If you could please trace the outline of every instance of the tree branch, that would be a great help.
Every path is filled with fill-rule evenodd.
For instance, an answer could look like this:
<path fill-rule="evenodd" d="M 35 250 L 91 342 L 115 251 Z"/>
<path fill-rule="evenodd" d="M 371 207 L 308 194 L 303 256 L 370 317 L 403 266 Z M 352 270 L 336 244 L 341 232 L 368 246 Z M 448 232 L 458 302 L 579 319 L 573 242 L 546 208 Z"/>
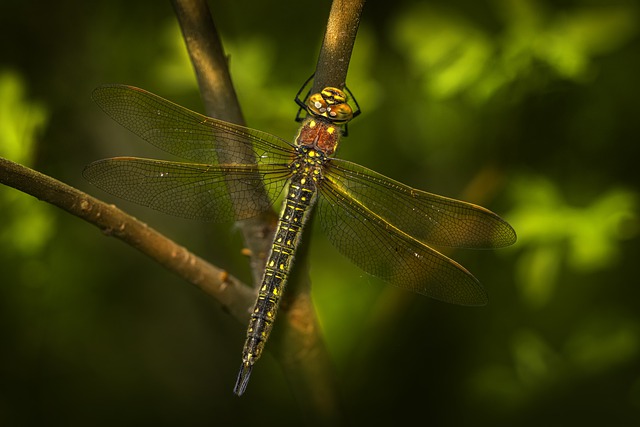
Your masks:
<path fill-rule="evenodd" d="M 228 62 L 216 28 L 205 0 L 173 0 L 172 2 L 198 82 L 207 115 L 216 118 L 241 125 L 245 124 L 228 68 Z M 260 286 L 267 255 L 269 251 L 277 220 L 276 212 L 268 211 L 258 216 L 238 222 L 238 226 L 242 232 L 246 247 L 249 248 L 254 286 Z M 220 161 L 232 162 L 255 163 L 254 153 L 246 145 L 236 145 L 233 152 L 238 153 L 237 158 L 225 158 Z M 253 186 L 251 192 L 264 200 L 260 205 L 268 204 L 268 196 L 264 187 L 259 194 Z M 240 192 L 231 192 L 232 200 Z"/>
<path fill-rule="evenodd" d="M 316 93 L 328 86 L 344 89 L 349 64 L 359 25 L 361 15 L 365 0 L 333 0 L 332 5 L 322 46 L 319 55 L 314 77 L 312 93 Z"/>
<path fill-rule="evenodd" d="M 272 344 L 266 348 L 276 352 L 295 395 L 299 397 L 299 402 L 311 420 L 318 424 L 334 424 L 341 419 L 337 382 L 330 359 L 322 338 L 311 298 L 311 287 L 305 255 L 308 240 L 303 240 L 303 245 L 296 257 L 296 262 L 282 301 L 281 316 L 272 336 Z M 238 105 L 228 72 L 226 58 L 205 2 L 200 0 L 174 0 L 173 3 L 198 80 L 208 115 L 242 124 Z M 334 0 L 316 70 L 313 91 L 318 92 L 326 86 L 344 87 L 349 63 L 358 28 L 364 0 Z M 266 226 L 276 224 L 271 218 L 257 218 L 247 230 L 247 223 L 242 224 L 247 245 L 253 253 L 267 254 L 273 229 Z M 263 272 L 264 258 L 252 263 L 255 283 L 259 283 Z M 250 230 L 256 223 L 262 232 L 262 244 L 248 240 L 255 235 Z"/>
<path fill-rule="evenodd" d="M 323 342 L 311 298 L 311 286 L 305 257 L 299 252 L 282 305 L 282 319 L 274 332 L 272 348 L 278 355 L 286 375 L 307 414 L 315 420 L 335 421 L 340 418 L 336 381 L 328 354 Z M 173 3 L 198 80 L 208 114 L 221 119 L 240 123 L 241 116 L 229 75 L 223 49 L 205 3 L 200 0 L 174 0 Z M 316 71 L 314 86 L 332 86 L 343 87 L 364 1 L 334 1 L 331 11 L 322 50 Z M 257 218 L 254 223 L 261 224 L 262 244 L 249 242 L 252 237 L 251 226 L 244 228 L 246 241 L 252 252 L 258 251 L 262 255 L 268 253 L 273 228 L 266 227 L 276 223 L 269 218 Z M 252 267 L 256 284 L 260 282 L 264 266 L 264 257 L 258 262 L 253 262 Z"/>
<path fill-rule="evenodd" d="M 316 425 L 338 425 L 343 419 L 343 405 L 341 401 L 336 374 L 322 337 L 311 295 L 311 284 L 308 272 L 307 256 L 308 240 L 303 240 L 302 246 L 299 250 L 291 279 L 292 284 L 283 297 L 284 314 L 288 327 L 279 334 L 274 334 L 275 350 L 301 406 L 307 414 L 314 414 Z M 347 72 L 364 2 L 364 0 L 333 0 L 324 38 L 315 72 L 312 93 L 316 93 L 328 86 L 344 88 Z"/>
<path fill-rule="evenodd" d="M 214 297 L 236 318 L 246 324 L 256 292 L 224 271 L 208 263 L 141 222 L 118 209 L 54 179 L 0 157 L 0 182 L 32 195 L 59 207 L 97 226 L 107 234 L 115 237 L 134 247 Z M 311 298 L 307 263 L 305 259 L 306 244 L 304 241 L 290 281 L 290 290 L 283 299 L 283 316 L 274 338 L 279 337 L 273 347 L 280 357 L 285 373 L 308 416 L 312 424 L 338 424 L 341 417 L 336 381 L 329 357 L 323 342 Z M 173 2 L 198 79 L 208 115 L 242 124 L 242 117 L 228 73 L 226 59 L 205 3 L 200 0 L 174 0 Z M 335 0 L 332 7 L 314 81 L 314 89 L 329 86 L 343 87 L 364 0 Z M 251 252 L 255 283 L 259 283 L 275 226 L 275 215 L 272 211 L 264 216 L 240 223 L 246 243 Z"/>
<path fill-rule="evenodd" d="M 105 234 L 118 238 L 153 259 L 166 268 L 189 281 L 218 300 L 222 306 L 236 318 L 244 323 L 248 320 L 250 307 L 253 301 L 253 291 L 224 270 L 210 264 L 138 220 L 112 205 L 109 205 L 55 179 L 0 157 L 0 182 L 58 207 L 100 228 Z"/>
<path fill-rule="evenodd" d="M 266 348 L 276 352 L 295 395 L 300 397 L 299 402 L 309 420 L 316 424 L 337 424 L 341 418 L 336 381 L 328 353 L 322 339 L 311 297 L 307 261 L 300 248 L 282 303 L 280 320 L 274 331 L 271 345 Z M 237 100 L 228 72 L 226 58 L 216 30 L 205 3 L 200 0 L 172 0 L 197 77 L 208 115 L 242 124 Z M 264 217 L 242 222 L 246 243 L 253 254 L 259 254 L 262 258 L 251 261 L 255 284 L 259 284 L 263 273 L 265 256 L 270 248 L 275 222 L 273 217 Z M 341 16 L 337 8 L 330 23 L 330 27 L 336 29 L 341 25 L 336 20 Z M 257 234 L 263 235 L 260 243 L 250 241 Z M 339 55 L 333 47 L 325 50 L 333 55 Z M 330 74 L 322 67 L 318 67 L 322 75 Z M 337 41 L 335 35 L 324 39 Z M 251 229 L 259 229 L 262 233 L 252 233 Z M 343 82 L 346 75 L 346 67 L 343 72 Z M 333 59 L 327 58 L 325 62 L 330 63 Z M 234 112 L 232 116 L 228 115 L 229 111 Z"/>
<path fill-rule="evenodd" d="M 173 0 L 172 4 L 196 75 L 207 114 L 212 117 L 241 125 L 245 125 L 238 99 L 234 89 L 228 67 L 227 59 L 220 38 L 205 1 L 197 0 Z"/>

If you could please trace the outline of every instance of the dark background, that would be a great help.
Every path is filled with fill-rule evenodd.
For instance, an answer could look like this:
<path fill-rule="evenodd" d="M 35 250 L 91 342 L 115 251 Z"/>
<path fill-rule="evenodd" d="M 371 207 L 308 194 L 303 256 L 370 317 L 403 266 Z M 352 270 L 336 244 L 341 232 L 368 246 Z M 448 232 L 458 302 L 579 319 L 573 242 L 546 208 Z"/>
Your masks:
<path fill-rule="evenodd" d="M 453 0 L 437 1 L 401 0 L 366 4 L 347 82 L 363 109 L 337 154 L 418 188 L 482 204 L 504 216 L 519 234 L 516 246 L 498 251 L 457 251 L 451 255 L 480 278 L 490 294 L 490 305 L 480 308 L 455 307 L 395 289 L 365 275 L 340 256 L 319 232 L 309 235 L 314 299 L 341 384 L 346 414 L 352 425 L 415 423 L 436 426 L 640 426 L 640 284 L 638 278 L 638 136 L 640 132 L 640 8 L 632 1 Z M 246 395 L 238 399 L 232 392 L 246 328 L 224 313 L 215 301 L 116 239 L 105 238 L 95 227 L 10 188 L 0 188 L 0 426 L 214 425 L 302 425 L 303 418 L 274 357 L 268 353 L 256 367 Z M 0 4 L 0 154 L 120 206 L 200 255 L 249 282 L 249 273 L 238 231 L 230 224 L 199 223 L 171 217 L 112 198 L 81 179 L 83 166 L 99 158 L 120 155 L 165 156 L 111 121 L 90 99 L 92 88 L 109 82 L 137 85 L 202 113 L 203 109 L 170 3 L 145 1 L 25 1 Z M 291 139 L 296 133 L 294 94 L 314 69 L 330 2 L 259 1 L 209 2 L 230 58 L 231 72 L 249 125 Z"/>

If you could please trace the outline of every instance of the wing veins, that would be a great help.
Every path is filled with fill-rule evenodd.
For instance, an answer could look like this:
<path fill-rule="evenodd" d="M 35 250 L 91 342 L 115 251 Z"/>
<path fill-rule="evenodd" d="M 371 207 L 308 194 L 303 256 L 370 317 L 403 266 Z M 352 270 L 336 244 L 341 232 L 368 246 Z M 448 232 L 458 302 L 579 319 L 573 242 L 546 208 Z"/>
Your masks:
<path fill-rule="evenodd" d="M 118 157 L 95 162 L 87 166 L 83 174 L 86 178 L 100 188 L 121 198 L 170 214 L 193 219 L 218 220 L 230 218 L 241 219 L 248 218 L 266 210 L 272 205 L 272 200 L 254 196 L 263 185 L 277 193 L 281 191 L 290 172 L 289 168 L 283 165 L 265 164 L 235 164 L 215 165 L 173 162 L 161 160 L 130 157 Z M 230 193 L 237 194 L 238 200 L 232 200 Z"/>
<path fill-rule="evenodd" d="M 515 233 L 511 227 L 496 214 L 478 205 L 415 189 L 357 164 L 340 159 L 332 159 L 326 170 L 325 177 L 344 188 L 351 199 L 358 200 L 370 210 L 421 242 L 443 246 L 480 249 L 506 246 L 515 242 Z"/>
<path fill-rule="evenodd" d="M 370 235 L 361 238 L 360 231 L 347 224 L 347 227 L 354 231 L 352 237 L 366 244 L 370 249 L 373 245 L 375 253 L 371 253 L 374 263 L 365 257 L 361 258 L 354 246 L 349 247 L 350 243 L 342 244 L 339 237 L 333 237 L 331 227 L 325 218 L 323 224 L 332 243 L 346 256 L 368 273 L 379 277 L 393 285 L 437 299 L 452 303 L 467 305 L 486 305 L 486 293 L 475 277 L 458 263 L 411 236 L 387 221 L 358 200 L 353 199 L 332 181 L 327 181 L 320 187 L 324 197 L 321 209 L 332 209 L 335 216 L 342 219 L 343 226 L 349 222 L 345 220 L 344 214 L 340 215 L 336 209 L 342 209 L 350 218 L 361 223 Z M 393 259 L 394 270 L 385 271 L 384 267 L 377 264 L 381 261 L 385 262 L 389 259 Z M 418 263 L 418 268 L 412 268 L 411 262 Z M 424 271 L 430 271 L 432 276 L 424 276 Z M 398 265 L 402 266 L 400 270 L 394 267 Z M 371 241 L 372 236 L 376 241 Z M 373 244 L 377 241 L 378 245 Z"/>
<path fill-rule="evenodd" d="M 93 93 L 93 99 L 111 118 L 143 139 L 161 149 L 184 159 L 198 162 L 213 163 L 216 156 L 235 156 L 241 154 L 234 145 L 239 144 L 249 148 L 259 162 L 276 161 L 290 159 L 293 147 L 289 142 L 268 133 L 208 117 L 188 109 L 144 90 L 130 86 L 120 85 L 108 85 L 97 88 Z"/>

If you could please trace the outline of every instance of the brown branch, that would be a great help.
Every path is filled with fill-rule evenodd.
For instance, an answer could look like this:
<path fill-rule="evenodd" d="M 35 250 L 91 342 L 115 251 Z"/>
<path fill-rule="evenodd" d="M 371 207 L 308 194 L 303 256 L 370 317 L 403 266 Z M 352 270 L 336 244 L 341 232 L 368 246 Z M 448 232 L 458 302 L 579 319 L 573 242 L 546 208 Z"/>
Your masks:
<path fill-rule="evenodd" d="M 0 158 L 0 182 L 37 197 L 97 226 L 106 234 L 115 237 L 132 246 L 217 299 L 224 308 L 237 319 L 246 324 L 255 295 L 254 291 L 223 270 L 208 263 L 146 225 L 116 208 L 52 178 L 15 163 Z M 286 375 L 310 421 L 314 424 L 338 424 L 341 419 L 340 408 L 335 376 L 326 348 L 323 342 L 311 298 L 305 245 L 300 251 L 296 268 L 291 278 L 290 291 L 283 302 L 283 317 L 279 334 L 274 334 L 274 349 L 279 356 Z M 228 73 L 221 45 L 203 2 L 174 0 L 174 4 L 201 88 L 208 114 L 228 121 L 242 123 L 242 117 Z M 331 13 L 321 57 L 316 72 L 316 84 L 343 87 L 359 15 L 342 14 L 344 3 L 336 1 Z M 255 283 L 259 283 L 275 223 L 273 214 L 240 223 L 251 252 Z M 350 17 L 351 23 L 344 23 L 344 17 Z M 339 30 L 345 25 L 350 31 Z M 341 43 L 340 36 L 347 36 Z"/>
<path fill-rule="evenodd" d="M 310 283 L 306 257 L 299 252 L 282 305 L 280 318 L 273 335 L 271 344 L 266 347 L 276 352 L 295 395 L 300 397 L 299 401 L 309 420 L 314 420 L 314 424 L 335 424 L 341 419 L 338 402 L 336 382 L 328 353 L 324 345 L 310 295 Z M 242 116 L 236 113 L 234 118 L 225 114 L 229 111 L 240 111 L 228 72 L 226 58 L 216 30 L 205 3 L 200 0 L 173 0 L 174 6 L 197 77 L 208 114 L 224 120 L 239 122 Z M 251 260 L 255 283 L 259 284 L 262 278 L 265 256 L 270 248 L 275 226 L 274 217 L 269 216 L 242 222 L 245 242 L 253 254 L 259 255 Z M 252 240 L 257 236 L 261 237 L 261 241 Z"/>
<path fill-rule="evenodd" d="M 333 0 L 332 5 L 322 46 L 319 55 L 314 77 L 312 93 L 320 92 L 324 88 L 328 86 L 340 88 L 344 88 L 349 65 L 365 0 Z"/>
<path fill-rule="evenodd" d="M 311 296 L 311 283 L 309 277 L 306 253 L 309 242 L 304 240 L 299 250 L 288 290 L 283 297 L 284 314 L 288 327 L 279 334 L 274 334 L 275 351 L 278 355 L 289 382 L 299 399 L 299 403 L 307 414 L 314 414 L 314 422 L 318 425 L 337 425 L 342 419 L 342 405 L 336 374 L 323 340 Z M 318 92 L 325 86 L 344 87 L 352 50 L 354 45 L 364 0 L 333 0 L 324 38 L 316 68 L 312 93 Z"/>
<path fill-rule="evenodd" d="M 172 4 L 196 75 L 207 114 L 212 117 L 245 126 L 244 120 L 228 68 L 227 59 L 221 41 L 205 0 L 173 0 Z"/>
<path fill-rule="evenodd" d="M 253 291 L 224 270 L 210 264 L 143 223 L 113 206 L 100 201 L 74 188 L 43 174 L 0 157 L 0 183 L 10 186 L 58 207 L 100 228 L 105 234 L 120 239 L 156 261 L 164 267 L 182 277 L 217 299 L 224 308 L 240 321 L 246 322 L 253 299 Z"/>
<path fill-rule="evenodd" d="M 310 420 L 334 423 L 340 419 L 337 386 L 329 356 L 323 342 L 310 294 L 310 283 L 306 258 L 299 252 L 283 301 L 280 320 L 273 335 L 271 347 L 278 355 L 295 395 L 300 396 L 300 403 Z M 226 111 L 239 111 L 226 64 L 226 59 L 214 25 L 210 17 L 205 3 L 200 0 L 174 0 L 173 3 L 198 80 L 207 111 L 211 116 L 239 123 L 235 118 L 225 115 Z M 316 72 L 316 84 L 343 87 L 363 1 L 335 1 L 330 16 L 321 57 Z M 245 221 L 242 225 L 245 235 L 245 241 L 251 252 L 263 256 L 269 249 L 273 228 L 267 227 L 276 223 L 269 218 L 257 218 L 248 229 Z M 263 271 L 264 257 L 252 263 L 255 281 L 259 283 Z M 262 235 L 262 246 L 249 240 L 258 234 Z M 252 227 L 262 231 L 258 233 L 251 233 Z"/>
<path fill-rule="evenodd" d="M 246 323 L 255 296 L 254 292 L 223 270 L 211 265 L 129 215 L 84 193 L 47 176 L 4 159 L 0 159 L 0 182 L 18 189 L 57 206 L 101 228 L 104 232 L 129 244 L 216 298 L 236 318 Z M 283 319 L 280 336 L 274 349 L 280 355 L 285 373 L 302 405 L 313 424 L 338 423 L 341 417 L 336 382 L 329 357 L 323 342 L 310 295 L 310 284 L 304 246 L 300 251 L 297 264 L 290 281 L 290 290 L 283 301 Z M 208 114 L 226 120 L 242 124 L 242 117 L 228 73 L 224 53 L 204 2 L 197 0 L 174 0 L 174 4 L 200 85 Z M 331 11 L 321 55 L 317 65 L 315 85 L 343 87 L 363 2 L 336 0 Z M 257 284 L 262 273 L 265 257 L 270 245 L 275 223 L 272 213 L 263 217 L 243 222 L 240 226 L 243 230 L 246 242 L 252 254 L 252 267 Z"/>
<path fill-rule="evenodd" d="M 244 120 L 228 69 L 228 62 L 216 28 L 205 0 L 173 0 L 172 2 L 198 82 L 207 115 L 244 126 Z M 267 255 L 269 251 L 277 220 L 276 212 L 268 211 L 259 216 L 238 222 L 238 226 L 242 231 L 245 244 L 249 250 L 254 286 L 259 286 L 263 273 Z M 220 160 L 232 162 L 255 163 L 254 154 L 247 145 L 234 146 L 234 153 L 238 153 L 236 158 L 225 158 Z M 259 205 L 268 204 L 268 196 L 264 187 L 259 194 L 253 186 L 251 192 L 264 200 Z M 232 199 L 241 192 L 237 191 L 230 194 Z M 243 148 L 245 152 L 237 152 Z"/>
<path fill-rule="evenodd" d="M 295 395 L 300 397 L 299 401 L 309 418 L 320 424 L 330 423 L 335 424 L 341 417 L 337 383 L 327 350 L 322 339 L 311 297 L 308 270 L 303 248 L 300 248 L 289 284 L 282 303 L 281 316 L 275 329 L 271 344 L 266 347 L 276 352 Z M 211 116 L 239 123 L 236 118 L 225 115 L 229 111 L 239 111 L 229 75 L 223 49 L 205 3 L 200 0 L 174 0 L 173 3 L 198 80 L 207 111 Z M 365 0 L 335 0 L 332 6 L 314 80 L 314 88 L 316 92 L 326 86 L 344 87 L 346 76 L 363 6 Z M 273 228 L 267 228 L 275 223 L 269 218 L 257 218 L 250 224 L 241 224 L 245 234 L 245 242 L 254 254 L 265 255 L 269 249 Z M 259 283 L 263 270 L 264 257 L 252 263 L 255 283 Z M 257 235 L 262 235 L 262 244 L 249 240 Z M 258 233 L 252 233 L 251 228 L 262 231 Z"/>
<path fill-rule="evenodd" d="M 286 328 L 275 328 L 272 338 L 272 349 L 282 366 L 283 370 L 303 412 L 307 416 L 306 425 L 336 426 L 344 424 L 344 405 L 341 400 L 340 389 L 334 366 L 324 342 L 311 294 L 308 257 L 309 239 L 302 241 L 296 256 L 296 263 L 289 279 L 291 283 L 283 296 L 282 307 L 282 318 L 285 322 Z"/>

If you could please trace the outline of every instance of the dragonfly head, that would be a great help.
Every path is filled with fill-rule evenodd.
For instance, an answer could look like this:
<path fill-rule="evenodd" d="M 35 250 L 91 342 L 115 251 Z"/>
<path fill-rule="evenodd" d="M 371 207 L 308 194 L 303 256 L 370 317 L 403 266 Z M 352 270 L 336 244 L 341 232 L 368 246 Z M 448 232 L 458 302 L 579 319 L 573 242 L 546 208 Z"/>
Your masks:
<path fill-rule="evenodd" d="M 309 114 L 320 117 L 324 117 L 328 119 L 332 122 L 339 125 L 344 124 L 353 118 L 353 111 L 347 102 L 347 96 L 342 90 L 332 87 L 326 87 L 321 92 L 310 95 L 307 101 L 307 109 Z"/>

